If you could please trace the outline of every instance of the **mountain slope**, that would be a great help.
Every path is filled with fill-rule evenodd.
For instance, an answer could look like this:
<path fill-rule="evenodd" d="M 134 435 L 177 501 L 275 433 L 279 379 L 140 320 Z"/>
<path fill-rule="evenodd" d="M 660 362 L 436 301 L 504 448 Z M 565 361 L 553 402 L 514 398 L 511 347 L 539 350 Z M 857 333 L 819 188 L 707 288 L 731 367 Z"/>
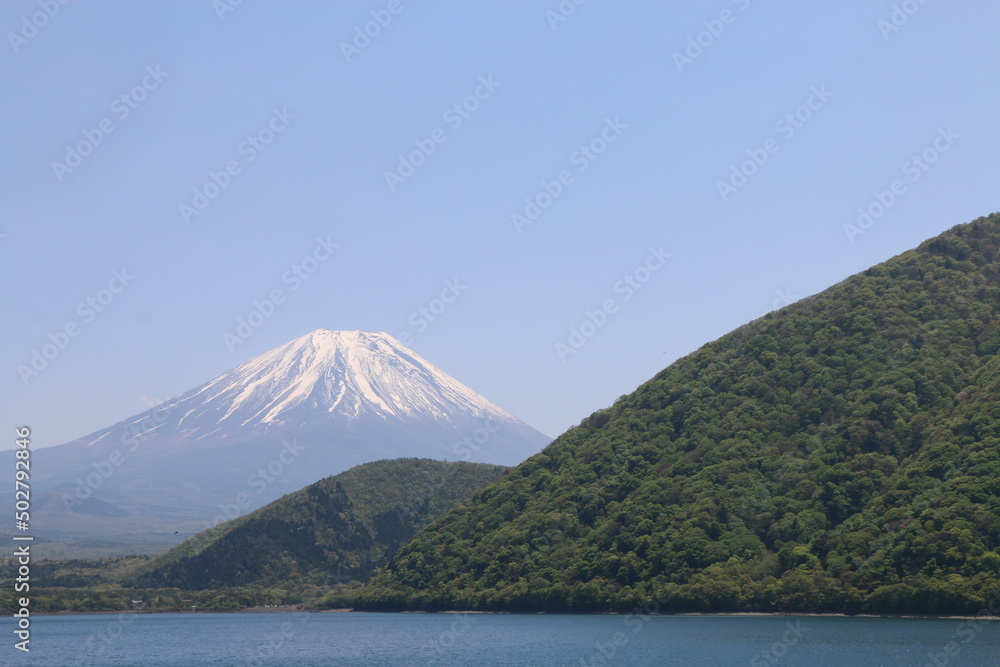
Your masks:
<path fill-rule="evenodd" d="M 263 432 L 277 426 L 317 420 L 317 411 L 326 419 L 411 418 L 452 422 L 457 414 L 469 413 L 513 423 L 516 418 L 447 375 L 385 333 L 317 330 L 259 355 L 203 385 L 165 403 L 159 410 L 177 416 L 143 429 L 140 417 L 122 423 L 148 435 L 181 434 L 186 447 L 217 436 L 228 438 Z M 120 429 L 105 429 L 83 439 L 90 446 L 115 437 Z"/>
<path fill-rule="evenodd" d="M 451 377 L 385 333 L 318 330 L 262 354 L 209 381 L 150 410 L 71 443 L 37 450 L 33 456 L 36 519 L 46 538 L 110 538 L 135 542 L 185 537 L 330 475 L 364 462 L 398 457 L 427 457 L 513 465 L 539 450 L 551 440 Z"/>
<path fill-rule="evenodd" d="M 278 586 L 291 582 L 324 585 L 367 579 L 373 568 L 383 564 L 404 541 L 435 518 L 503 474 L 508 468 L 486 464 L 436 461 L 425 459 L 399 459 L 364 464 L 296 491 L 252 513 L 199 534 L 150 562 L 132 583 L 137 587 L 174 587 L 193 590 L 253 585 Z"/>
<path fill-rule="evenodd" d="M 925 613 L 975 613 L 1000 597 L 1000 282 L 1000 216 L 995 214 L 955 228 L 827 290 L 742 327 L 679 360 L 609 408 L 593 414 L 500 480 L 449 512 L 403 547 L 368 587 L 327 601 L 365 609 L 630 610 L 636 606 L 678 611 L 815 611 Z"/>

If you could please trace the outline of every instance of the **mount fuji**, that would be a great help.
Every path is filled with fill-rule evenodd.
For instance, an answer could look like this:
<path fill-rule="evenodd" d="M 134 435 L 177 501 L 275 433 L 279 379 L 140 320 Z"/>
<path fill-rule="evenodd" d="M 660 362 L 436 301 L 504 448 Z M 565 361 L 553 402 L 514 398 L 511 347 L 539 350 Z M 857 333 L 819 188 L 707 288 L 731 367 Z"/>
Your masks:
<path fill-rule="evenodd" d="M 381 459 L 417 457 L 514 465 L 540 450 L 551 440 L 445 373 L 385 333 L 317 330 L 259 355 L 200 386 L 119 423 L 69 443 L 34 451 L 32 465 L 35 498 L 35 525 L 51 539 L 106 539 L 132 542 L 172 542 L 273 501 L 278 497 L 358 464 Z"/>

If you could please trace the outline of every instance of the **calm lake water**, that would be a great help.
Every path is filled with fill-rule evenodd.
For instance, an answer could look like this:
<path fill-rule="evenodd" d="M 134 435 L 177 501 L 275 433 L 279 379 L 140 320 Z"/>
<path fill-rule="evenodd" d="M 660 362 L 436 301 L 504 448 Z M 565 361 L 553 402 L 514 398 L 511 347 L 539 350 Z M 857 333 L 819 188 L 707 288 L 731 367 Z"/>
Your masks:
<path fill-rule="evenodd" d="M 3 619 L 5 645 L 0 648 L 1 665 L 122 665 L 152 667 L 192 667 L 212 665 L 286 665 L 300 667 L 343 665 L 472 665 L 476 666 L 575 665 L 748 665 L 752 667 L 778 665 L 841 666 L 908 665 L 938 667 L 1000 665 L 1000 622 L 972 622 L 956 620 L 753 616 L 600 616 L 487 614 L 245 613 L 237 614 L 165 614 L 33 617 L 30 655 L 14 649 L 11 618 Z"/>

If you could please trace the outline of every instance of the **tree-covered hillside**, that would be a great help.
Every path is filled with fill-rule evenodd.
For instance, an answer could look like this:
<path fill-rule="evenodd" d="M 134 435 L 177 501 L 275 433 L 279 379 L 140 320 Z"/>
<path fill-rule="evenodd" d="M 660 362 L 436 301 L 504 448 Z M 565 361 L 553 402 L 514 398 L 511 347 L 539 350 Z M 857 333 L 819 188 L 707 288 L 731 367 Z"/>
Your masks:
<path fill-rule="evenodd" d="M 971 614 L 1000 599 L 1000 216 L 995 214 L 955 228 L 827 290 L 739 328 L 671 365 L 608 409 L 593 414 L 505 476 L 437 520 L 400 549 L 388 565 L 359 591 L 332 595 L 326 603 L 369 609 L 624 610 L 653 603 L 663 611 L 819 611 Z"/>
<path fill-rule="evenodd" d="M 151 562 L 127 583 L 138 588 L 173 587 L 184 589 L 218 589 L 251 585 L 265 587 L 293 582 L 327 585 L 366 580 L 374 568 L 384 563 L 406 539 L 451 507 L 498 478 L 509 469 L 501 466 L 462 462 L 444 462 L 425 459 L 397 459 L 364 464 L 296 491 L 254 512 L 198 534 Z"/>

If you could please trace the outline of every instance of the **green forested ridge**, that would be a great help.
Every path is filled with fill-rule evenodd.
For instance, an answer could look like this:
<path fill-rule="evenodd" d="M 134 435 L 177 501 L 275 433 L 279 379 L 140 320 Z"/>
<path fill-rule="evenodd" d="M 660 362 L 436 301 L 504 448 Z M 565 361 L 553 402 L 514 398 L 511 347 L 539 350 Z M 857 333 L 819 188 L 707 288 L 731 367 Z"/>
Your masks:
<path fill-rule="evenodd" d="M 508 469 L 501 466 L 422 459 L 397 459 L 364 464 L 301 489 L 247 515 L 201 533 L 158 558 L 133 579 L 135 585 L 144 587 L 171 586 L 187 589 L 214 589 L 252 584 L 271 585 L 306 577 L 321 585 L 366 580 L 373 569 L 384 563 L 405 540 L 446 510 L 499 477 Z"/>
<path fill-rule="evenodd" d="M 247 606 L 302 602 L 342 586 L 365 581 L 375 567 L 384 563 L 403 541 L 451 507 L 504 474 L 506 467 L 466 462 L 445 462 L 422 459 L 400 459 L 364 464 L 301 489 L 247 515 L 198 534 L 159 557 L 138 556 L 98 560 L 36 561 L 32 563 L 31 599 L 33 611 L 164 610 L 232 610 Z M 13 560 L 0 561 L 0 614 L 14 611 L 13 578 L 17 568 Z"/>
<path fill-rule="evenodd" d="M 825 611 L 885 613 L 973 613 L 1000 600 L 1000 353 L 1000 216 L 995 214 L 955 228 L 827 290 L 739 328 L 671 365 L 608 409 L 598 411 L 499 480 L 443 516 L 401 548 L 365 588 L 330 595 L 325 604 L 371 609 L 468 609 L 578 611 L 627 610 L 653 602 L 663 611 Z"/>

